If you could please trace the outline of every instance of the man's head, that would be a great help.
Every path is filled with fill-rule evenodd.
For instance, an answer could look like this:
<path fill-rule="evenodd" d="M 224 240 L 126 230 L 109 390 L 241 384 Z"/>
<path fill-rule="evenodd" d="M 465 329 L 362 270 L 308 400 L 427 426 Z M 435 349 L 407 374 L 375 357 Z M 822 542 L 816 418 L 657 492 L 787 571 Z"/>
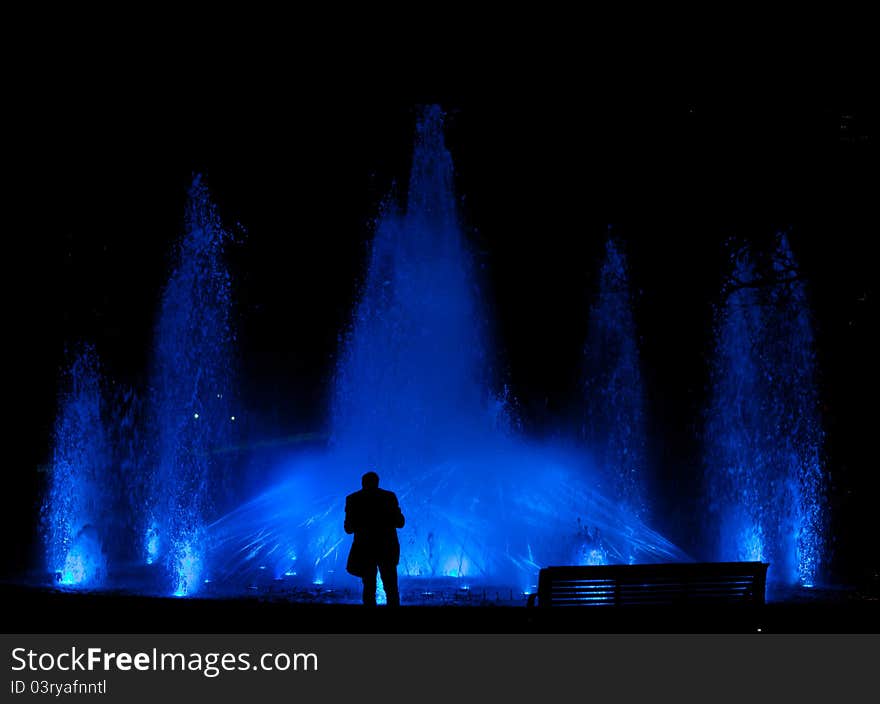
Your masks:
<path fill-rule="evenodd" d="M 362 489 L 373 489 L 378 488 L 379 484 L 379 477 L 377 473 L 373 471 L 369 471 L 362 476 Z"/>

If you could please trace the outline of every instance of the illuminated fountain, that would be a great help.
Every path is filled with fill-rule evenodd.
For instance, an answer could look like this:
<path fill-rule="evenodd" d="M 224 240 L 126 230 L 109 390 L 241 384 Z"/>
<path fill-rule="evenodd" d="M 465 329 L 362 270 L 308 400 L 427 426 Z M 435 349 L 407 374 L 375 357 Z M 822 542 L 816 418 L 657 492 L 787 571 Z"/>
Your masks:
<path fill-rule="evenodd" d="M 100 587 L 107 578 L 107 559 L 103 543 L 109 532 L 112 504 L 110 497 L 111 450 L 104 419 L 104 405 L 98 358 L 92 346 L 85 346 L 72 362 L 66 377 L 66 391 L 61 395 L 53 441 L 54 445 L 49 471 L 47 492 L 41 509 L 42 525 L 47 568 L 59 584 L 69 587 Z"/>
<path fill-rule="evenodd" d="M 733 268 L 717 320 L 715 357 L 712 372 L 712 395 L 707 413 L 705 463 L 709 505 L 708 530 L 714 537 L 715 556 L 723 560 L 759 560 L 772 563 L 767 577 L 775 582 L 813 586 L 820 577 L 825 551 L 825 479 L 821 456 L 822 436 L 816 387 L 814 341 L 804 285 L 785 235 L 779 235 L 771 256 L 763 259 L 744 248 L 733 253 Z"/>
<path fill-rule="evenodd" d="M 386 204 L 376 222 L 365 277 L 342 343 L 332 389 L 326 447 L 274 454 L 260 471 L 264 488 L 242 502 L 238 477 L 246 463 L 227 450 L 236 447 L 230 279 L 222 259 L 229 238 L 199 177 L 190 186 L 185 228 L 159 308 L 149 387 L 143 395 L 118 385 L 108 403 L 94 350 L 86 346 L 71 366 L 60 402 L 47 490 L 41 513 L 47 567 L 61 585 L 95 588 L 112 584 L 107 571 L 130 560 L 134 541 L 141 565 L 125 574 L 137 590 L 168 594 L 227 593 L 289 580 L 318 591 L 353 583 L 344 568 L 351 538 L 343 533 L 343 501 L 369 469 L 379 472 L 382 485 L 396 491 L 408 522 L 400 534 L 402 580 L 453 580 L 461 590 L 482 584 L 532 592 L 540 568 L 547 565 L 683 561 L 691 559 L 649 526 L 646 423 L 638 344 L 625 258 L 619 241 L 607 239 L 584 352 L 584 413 L 581 439 L 542 441 L 526 439 L 512 418 L 505 389 L 491 374 L 494 356 L 477 274 L 457 215 L 452 159 L 443 142 L 443 112 L 432 106 L 420 114 L 406 199 Z M 813 337 L 805 288 L 785 235 L 765 255 L 738 249 L 717 317 L 711 391 L 705 426 L 706 532 L 713 560 L 766 560 L 774 582 L 813 586 L 825 567 L 827 515 Z"/>
<path fill-rule="evenodd" d="M 605 258 L 600 271 L 599 290 L 590 312 L 588 340 L 585 349 L 585 404 L 584 437 L 598 463 L 610 478 L 609 483 L 613 496 L 637 516 L 644 519 L 646 512 L 646 499 L 644 485 L 647 447 L 643 392 L 639 356 L 626 261 L 620 243 L 610 236 L 606 243 Z"/>
<path fill-rule="evenodd" d="M 465 584 L 481 582 L 532 590 L 540 566 L 581 562 L 586 548 L 597 560 L 613 562 L 685 560 L 687 556 L 640 520 L 641 499 L 624 501 L 600 491 L 601 474 L 581 451 L 561 446 L 528 442 L 513 429 L 503 394 L 494 394 L 489 373 L 491 352 L 474 269 L 457 216 L 451 156 L 444 146 L 441 110 L 427 108 L 419 120 L 406 206 L 387 205 L 376 225 L 365 282 L 342 350 L 333 393 L 330 447 L 324 452 L 287 457 L 278 483 L 213 524 L 210 529 L 219 579 L 250 584 L 262 578 L 296 577 L 321 586 L 341 581 L 350 540 L 342 531 L 344 496 L 359 487 L 360 474 L 373 468 L 398 495 L 408 523 L 401 533 L 401 574 L 413 578 L 454 578 Z"/>
<path fill-rule="evenodd" d="M 217 450 L 229 445 L 234 423 L 230 403 L 233 390 L 231 364 L 233 336 L 230 317 L 230 278 L 223 264 L 223 249 L 228 239 L 205 186 L 197 176 L 190 187 L 186 216 L 186 230 L 176 254 L 176 265 L 163 292 L 157 325 L 151 382 L 149 419 L 153 445 L 145 511 L 142 517 L 143 554 L 146 563 L 161 563 L 167 574 L 167 581 L 176 596 L 195 594 L 204 580 L 207 557 L 206 524 L 211 519 L 220 488 L 228 478 L 229 467 Z"/>

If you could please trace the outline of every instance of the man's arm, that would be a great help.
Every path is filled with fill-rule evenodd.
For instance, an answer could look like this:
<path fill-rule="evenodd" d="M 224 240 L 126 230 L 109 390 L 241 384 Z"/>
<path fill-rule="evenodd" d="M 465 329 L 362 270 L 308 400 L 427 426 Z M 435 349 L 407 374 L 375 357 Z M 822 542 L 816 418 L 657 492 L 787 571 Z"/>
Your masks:
<path fill-rule="evenodd" d="M 345 507 L 345 511 L 344 530 L 346 534 L 350 534 L 354 533 L 355 529 L 354 520 L 350 506 L 349 498 L 347 496 Z"/>
<path fill-rule="evenodd" d="M 404 527 L 405 523 L 405 518 L 400 508 L 396 495 L 392 494 L 393 498 L 393 510 L 392 514 L 394 527 L 399 529 Z"/>

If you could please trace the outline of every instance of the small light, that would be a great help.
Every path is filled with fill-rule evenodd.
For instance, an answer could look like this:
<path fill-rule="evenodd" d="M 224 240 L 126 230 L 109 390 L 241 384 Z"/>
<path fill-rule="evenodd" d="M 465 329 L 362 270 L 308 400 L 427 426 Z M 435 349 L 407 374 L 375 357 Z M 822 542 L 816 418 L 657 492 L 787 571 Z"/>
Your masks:
<path fill-rule="evenodd" d="M 231 416 L 230 420 L 233 421 L 237 420 L 236 419 L 235 416 Z"/>
<path fill-rule="evenodd" d="M 194 419 L 198 419 L 199 418 L 199 414 L 198 413 L 194 413 L 194 416 L 193 414 Z"/>

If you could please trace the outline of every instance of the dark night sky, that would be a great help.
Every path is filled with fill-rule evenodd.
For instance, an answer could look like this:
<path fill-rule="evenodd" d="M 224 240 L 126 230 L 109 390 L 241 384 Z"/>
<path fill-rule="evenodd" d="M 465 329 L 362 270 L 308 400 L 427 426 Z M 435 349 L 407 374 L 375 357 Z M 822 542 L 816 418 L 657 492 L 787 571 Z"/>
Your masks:
<path fill-rule="evenodd" d="M 186 189 L 193 172 L 203 172 L 226 223 L 241 234 L 229 251 L 236 295 L 245 411 L 266 436 L 321 429 L 339 333 L 347 320 L 363 266 L 371 219 L 394 181 L 406 183 L 416 104 L 438 100 L 449 112 L 447 142 L 455 161 L 463 222 L 482 270 L 501 363 L 529 430 L 540 435 L 561 427 L 577 404 L 580 356 L 599 253 L 609 223 L 623 236 L 630 258 L 653 438 L 654 467 L 667 515 L 686 515 L 696 489 L 697 431 L 706 378 L 712 307 L 724 267 L 722 244 L 727 237 L 765 238 L 786 227 L 809 282 L 816 325 L 838 540 L 843 546 L 840 570 L 857 570 L 852 554 L 871 546 L 865 535 L 878 485 L 867 455 L 869 427 L 865 389 L 877 379 L 867 329 L 877 317 L 873 243 L 879 228 L 876 111 L 859 88 L 840 90 L 834 81 L 798 87 L 741 83 L 721 89 L 649 79 L 578 83 L 573 69 L 567 74 L 497 81 L 482 73 L 452 87 L 408 91 L 353 89 L 334 83 L 206 83 L 129 77 L 128 81 L 62 72 L 23 86 L 14 111 L 6 221 L 14 255 L 5 260 L 11 288 L 7 301 L 19 332 L 6 340 L 17 358 L 12 369 L 17 428 L 11 491 L 4 491 L 5 517 L 17 549 L 5 557 L 8 569 L 20 569 L 29 556 L 39 481 L 37 466 L 46 461 L 65 344 L 93 340 L 111 377 L 142 386 L 154 315 L 172 244 L 181 232 Z M 683 519 L 665 526 L 679 540 L 692 527 Z"/>

